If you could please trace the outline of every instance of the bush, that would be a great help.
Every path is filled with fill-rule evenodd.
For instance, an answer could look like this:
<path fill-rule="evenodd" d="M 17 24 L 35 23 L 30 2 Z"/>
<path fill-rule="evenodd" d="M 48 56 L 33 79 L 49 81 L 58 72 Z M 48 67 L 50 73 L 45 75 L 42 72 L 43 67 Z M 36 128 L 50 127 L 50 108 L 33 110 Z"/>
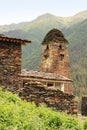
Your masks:
<path fill-rule="evenodd" d="M 62 119 L 60 115 L 60 113 L 54 111 L 49 108 L 48 108 L 44 105 L 42 104 L 38 109 L 39 117 L 43 120 L 44 124 L 46 127 L 47 129 L 47 127 L 51 129 L 53 128 L 57 129 L 56 128 L 58 129 L 62 124 Z"/>
<path fill-rule="evenodd" d="M 78 120 L 77 118 L 70 116 L 64 113 L 60 113 L 52 110 L 53 109 L 48 108 L 44 105 L 43 104 L 39 107 L 36 107 L 35 103 L 29 103 L 25 101 L 23 101 L 15 94 L 10 93 L 12 92 L 3 92 L 0 88 L 0 130 L 82 130 L 82 128 L 81 124 Z M 86 126 L 87 123 L 84 124 L 84 129 L 86 130 L 87 127 Z"/>
<path fill-rule="evenodd" d="M 68 128 L 72 130 L 82 130 L 82 126 L 80 122 L 77 118 L 72 116 L 68 116 L 65 121 L 65 125 L 64 123 L 65 128 Z"/>
<path fill-rule="evenodd" d="M 83 126 L 84 130 L 87 130 L 87 118 L 84 122 Z"/>

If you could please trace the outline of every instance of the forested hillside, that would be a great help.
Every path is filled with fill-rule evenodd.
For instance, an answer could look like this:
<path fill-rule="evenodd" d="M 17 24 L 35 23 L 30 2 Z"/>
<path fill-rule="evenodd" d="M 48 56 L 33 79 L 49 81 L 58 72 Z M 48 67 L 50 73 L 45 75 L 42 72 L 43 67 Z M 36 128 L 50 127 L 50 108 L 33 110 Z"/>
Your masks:
<path fill-rule="evenodd" d="M 0 33 L 4 33 L 5 35 L 19 38 L 31 40 L 33 44 L 23 47 L 23 65 L 22 63 L 23 68 L 27 68 L 35 70 L 38 70 L 40 65 L 41 51 L 41 44 L 44 37 L 48 31 L 54 28 L 57 28 L 63 32 L 66 38 L 69 42 L 69 49 L 72 72 L 72 76 L 74 81 L 74 93 L 77 94 L 86 94 L 87 82 L 87 11 L 84 11 L 79 13 L 74 16 L 68 17 L 59 17 L 49 14 L 45 14 L 30 22 L 28 22 L 16 24 L 1 26 L 0 27 Z"/>

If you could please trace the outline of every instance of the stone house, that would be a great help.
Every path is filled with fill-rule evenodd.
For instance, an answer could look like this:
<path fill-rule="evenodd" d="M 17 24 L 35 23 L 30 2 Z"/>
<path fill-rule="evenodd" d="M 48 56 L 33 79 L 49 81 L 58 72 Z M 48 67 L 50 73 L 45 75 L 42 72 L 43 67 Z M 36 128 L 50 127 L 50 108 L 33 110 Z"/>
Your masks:
<path fill-rule="evenodd" d="M 42 43 L 42 54 L 40 71 L 26 70 L 21 72 L 21 61 L 22 57 L 21 56 L 22 54 L 21 49 L 21 45 L 27 45 L 25 44 L 32 42 L 30 41 L 13 38 L 7 37 L 0 35 L 0 75 L 0 85 L 7 86 L 8 89 L 9 87 L 9 90 L 14 91 L 21 87 L 26 82 L 39 82 L 48 87 L 53 87 L 67 93 L 72 93 L 72 83 L 70 69 L 69 57 L 68 50 L 68 43 L 64 36 L 62 32 L 56 29 L 52 29 L 45 37 Z M 22 76 L 19 76 L 20 75 Z"/>
<path fill-rule="evenodd" d="M 70 85 L 71 87 L 72 80 L 68 78 L 61 75 L 59 75 L 55 73 L 48 73 L 39 71 L 35 71 L 31 70 L 23 69 L 21 73 L 22 83 L 23 81 L 23 86 L 27 85 L 26 84 L 26 83 L 30 83 L 33 84 L 34 83 L 38 85 L 38 84 L 42 84 L 40 85 L 45 86 L 52 89 L 53 87 L 53 89 L 62 91 L 62 92 L 71 94 L 72 90 L 71 88 L 71 91 L 69 87 L 69 89 L 64 87 L 68 85 Z"/>
<path fill-rule="evenodd" d="M 21 59 L 22 54 L 21 47 L 23 45 L 27 45 L 25 44 L 31 43 L 31 41 L 23 40 L 9 37 L 3 36 L 5 35 L 0 35 L 0 86 L 6 86 L 4 87 L 13 92 L 17 92 L 18 89 L 22 86 L 21 79 L 19 75 L 21 72 L 21 63 L 22 57 Z"/>

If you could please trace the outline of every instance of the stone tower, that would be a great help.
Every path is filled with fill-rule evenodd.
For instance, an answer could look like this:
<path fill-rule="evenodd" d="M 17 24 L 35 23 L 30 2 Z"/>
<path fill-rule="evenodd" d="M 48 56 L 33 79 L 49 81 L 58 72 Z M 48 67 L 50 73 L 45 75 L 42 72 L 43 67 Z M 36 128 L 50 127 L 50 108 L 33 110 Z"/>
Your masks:
<path fill-rule="evenodd" d="M 70 74 L 71 76 L 70 67 L 69 57 L 68 48 L 68 42 L 64 37 L 63 33 L 57 29 L 52 29 L 45 37 L 42 43 L 42 52 L 41 67 L 41 71 L 46 72 L 55 73 L 66 77 L 70 79 L 71 78 Z"/>

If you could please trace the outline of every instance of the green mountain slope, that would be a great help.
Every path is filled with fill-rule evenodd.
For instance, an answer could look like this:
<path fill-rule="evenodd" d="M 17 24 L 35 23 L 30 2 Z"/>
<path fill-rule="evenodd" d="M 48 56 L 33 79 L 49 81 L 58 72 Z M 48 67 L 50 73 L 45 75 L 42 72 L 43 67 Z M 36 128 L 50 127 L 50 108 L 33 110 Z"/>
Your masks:
<path fill-rule="evenodd" d="M 78 25 L 78 23 L 82 22 L 83 21 L 87 18 L 87 9 L 86 11 L 80 12 L 77 14 L 73 16 L 69 17 L 65 17 L 65 22 L 67 26 Z"/>
<path fill-rule="evenodd" d="M 85 39 L 81 41 L 80 42 L 78 45 L 73 45 L 75 46 L 71 49 L 70 50 L 71 64 L 72 71 L 72 75 L 74 83 L 74 93 L 79 95 L 86 94 L 87 94 L 87 36 L 86 39 Z"/>
<path fill-rule="evenodd" d="M 76 25 L 69 26 L 71 27 L 69 28 L 68 28 L 66 32 L 66 36 L 68 40 L 70 43 L 69 47 L 70 57 L 71 64 L 72 76 L 74 83 L 74 93 L 80 96 L 81 95 L 87 94 L 87 19 L 83 20 L 85 21 L 82 21 Z"/>
<path fill-rule="evenodd" d="M 49 14 L 45 14 L 30 22 L 21 23 L 17 24 L 13 24 L 8 26 L 0 26 L 0 33 L 4 33 L 6 35 L 19 38 L 27 39 L 32 41 L 32 44 L 27 46 L 23 47 L 23 62 L 22 66 L 23 68 L 27 68 L 35 70 L 38 70 L 40 65 L 41 51 L 41 44 L 43 40 L 44 37 L 48 31 L 54 28 L 57 28 L 63 32 L 66 38 L 69 42 L 69 51 L 70 55 L 72 72 L 72 76 L 74 80 L 74 85 L 76 89 L 74 90 L 78 90 L 78 88 L 86 88 L 87 84 L 87 78 L 84 78 L 84 74 L 85 72 L 85 77 L 87 77 L 86 73 L 87 71 L 87 66 L 83 72 L 84 64 L 86 64 L 87 63 L 86 59 L 87 59 L 86 55 L 87 49 L 86 45 L 87 41 L 87 11 L 84 11 L 79 13 L 74 16 L 68 17 L 59 17 Z M 80 77 L 80 81 L 79 78 L 76 77 Z"/>

